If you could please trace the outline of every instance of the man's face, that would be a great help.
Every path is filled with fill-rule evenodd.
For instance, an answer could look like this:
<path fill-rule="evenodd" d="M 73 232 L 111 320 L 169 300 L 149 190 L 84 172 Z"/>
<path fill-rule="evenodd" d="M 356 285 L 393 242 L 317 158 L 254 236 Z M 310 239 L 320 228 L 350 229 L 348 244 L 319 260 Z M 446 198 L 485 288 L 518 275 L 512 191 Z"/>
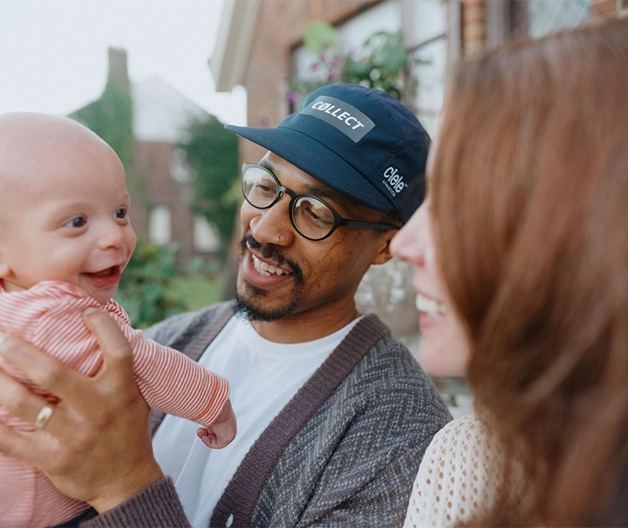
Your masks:
<path fill-rule="evenodd" d="M 98 301 L 104 304 L 115 294 L 120 278 L 120 274 L 127 264 L 135 247 L 136 237 L 127 217 L 130 198 L 126 189 L 124 169 L 112 150 L 100 143 L 81 136 L 52 142 L 45 157 L 28 157 L 26 152 L 12 164 L 0 187 L 11 198 L 4 203 L 0 218 L 0 267 L 5 288 L 11 291 L 29 288 L 43 280 L 55 280 L 69 282 L 81 288 Z"/>
<path fill-rule="evenodd" d="M 375 231 L 367 229 L 338 228 L 329 238 L 319 241 L 311 241 L 299 235 L 291 223 L 289 209 L 291 197 L 284 195 L 272 207 L 262 210 L 255 208 L 245 201 L 240 214 L 242 229 L 240 265 L 237 286 L 237 295 L 241 305 L 253 320 L 271 321 L 284 317 L 308 312 L 314 317 L 351 310 L 355 311 L 353 297 L 362 277 L 372 263 L 384 263 L 388 258 L 388 242 L 395 231 Z M 267 153 L 259 163 L 276 175 L 282 185 L 298 194 L 307 193 L 321 197 L 343 217 L 374 222 L 381 221 L 381 214 L 357 203 L 331 189 L 273 153 Z"/>

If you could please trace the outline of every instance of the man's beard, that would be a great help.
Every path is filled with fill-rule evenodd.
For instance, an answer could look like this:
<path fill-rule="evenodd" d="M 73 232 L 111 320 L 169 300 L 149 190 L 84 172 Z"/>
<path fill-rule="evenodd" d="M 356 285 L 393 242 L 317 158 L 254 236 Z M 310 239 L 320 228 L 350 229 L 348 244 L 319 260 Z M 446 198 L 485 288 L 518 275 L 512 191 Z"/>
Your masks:
<path fill-rule="evenodd" d="M 236 293 L 235 299 L 236 301 L 236 313 L 251 321 L 263 321 L 268 322 L 277 320 L 292 314 L 292 313 L 296 306 L 297 302 L 296 296 L 293 297 L 289 304 L 275 310 L 265 310 L 260 307 L 253 306 L 251 303 L 241 297 Z"/>
<path fill-rule="evenodd" d="M 254 249 L 261 249 L 262 256 L 268 259 L 273 259 L 280 265 L 287 264 L 293 275 L 295 287 L 290 299 L 286 299 L 286 304 L 275 309 L 265 309 L 261 306 L 256 306 L 251 302 L 251 298 L 256 297 L 263 305 L 263 299 L 267 294 L 267 292 L 244 282 L 245 291 L 250 294 L 248 298 L 238 292 L 236 287 L 236 294 L 235 296 L 237 313 L 245 317 L 250 321 L 263 321 L 268 322 L 277 320 L 292 314 L 297 306 L 304 281 L 302 271 L 299 265 L 280 254 L 276 245 L 272 244 L 261 245 L 251 234 L 243 236 L 240 244 L 241 248 L 241 256 L 245 253 L 247 246 Z"/>

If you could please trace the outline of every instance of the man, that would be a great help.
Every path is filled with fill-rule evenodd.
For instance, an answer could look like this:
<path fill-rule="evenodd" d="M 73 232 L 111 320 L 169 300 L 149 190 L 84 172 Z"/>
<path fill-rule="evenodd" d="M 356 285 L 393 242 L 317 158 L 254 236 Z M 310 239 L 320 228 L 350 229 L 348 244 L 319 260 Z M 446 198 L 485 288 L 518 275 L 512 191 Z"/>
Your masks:
<path fill-rule="evenodd" d="M 97 499 L 88 499 L 101 514 L 84 525 L 105 526 L 127 525 L 192 526 L 391 526 L 402 525 L 412 484 L 425 449 L 434 434 L 451 418 L 428 377 L 376 316 L 358 314 L 353 295 L 371 264 L 382 264 L 390 259 L 389 243 L 398 228 L 409 219 L 422 200 L 429 137 L 414 116 L 394 98 L 382 92 L 353 85 L 331 85 L 313 92 L 300 109 L 273 129 L 226 127 L 269 150 L 257 164 L 243 166 L 242 238 L 236 303 L 223 303 L 194 313 L 174 316 L 146 332 L 149 337 L 180 350 L 232 382 L 232 402 L 238 421 L 238 435 L 232 445 L 220 451 L 210 451 L 195 436 L 196 425 L 170 416 L 153 416 L 155 456 L 165 474 L 173 478 L 136 477 L 133 486 L 120 484 L 104 501 L 102 489 L 89 491 Z M 0 438 L 0 450 L 9 450 Z M 56 430 L 69 412 L 57 421 Z M 71 404 L 67 398 L 58 406 Z"/>

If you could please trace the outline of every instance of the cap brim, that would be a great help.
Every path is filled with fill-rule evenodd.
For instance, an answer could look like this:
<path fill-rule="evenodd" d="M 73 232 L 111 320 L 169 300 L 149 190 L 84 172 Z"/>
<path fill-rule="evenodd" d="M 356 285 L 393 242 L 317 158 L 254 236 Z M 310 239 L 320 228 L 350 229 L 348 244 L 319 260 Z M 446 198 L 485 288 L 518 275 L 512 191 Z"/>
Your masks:
<path fill-rule="evenodd" d="M 381 211 L 389 211 L 394 209 L 394 204 L 385 198 L 365 177 L 332 150 L 303 133 L 288 127 L 266 128 L 243 127 L 231 125 L 225 125 L 225 129 L 229 130 L 246 139 L 267 149 L 331 188 L 373 209 Z"/>

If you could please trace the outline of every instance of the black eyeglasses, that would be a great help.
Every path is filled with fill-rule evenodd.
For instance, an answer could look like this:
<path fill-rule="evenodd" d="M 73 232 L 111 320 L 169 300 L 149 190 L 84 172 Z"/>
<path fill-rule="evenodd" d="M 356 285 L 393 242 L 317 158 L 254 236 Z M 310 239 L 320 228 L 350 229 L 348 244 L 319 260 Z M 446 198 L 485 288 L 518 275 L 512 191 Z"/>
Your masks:
<path fill-rule="evenodd" d="M 243 194 L 248 203 L 258 209 L 268 209 L 280 200 L 284 193 L 290 196 L 290 216 L 292 224 L 299 234 L 309 240 L 318 241 L 327 238 L 339 227 L 361 228 L 385 230 L 398 229 L 398 226 L 390 224 L 366 222 L 352 220 L 341 217 L 331 206 L 321 199 L 311 194 L 297 194 L 280 184 L 279 180 L 270 170 L 255 164 L 244 163 L 242 167 L 242 186 Z"/>

